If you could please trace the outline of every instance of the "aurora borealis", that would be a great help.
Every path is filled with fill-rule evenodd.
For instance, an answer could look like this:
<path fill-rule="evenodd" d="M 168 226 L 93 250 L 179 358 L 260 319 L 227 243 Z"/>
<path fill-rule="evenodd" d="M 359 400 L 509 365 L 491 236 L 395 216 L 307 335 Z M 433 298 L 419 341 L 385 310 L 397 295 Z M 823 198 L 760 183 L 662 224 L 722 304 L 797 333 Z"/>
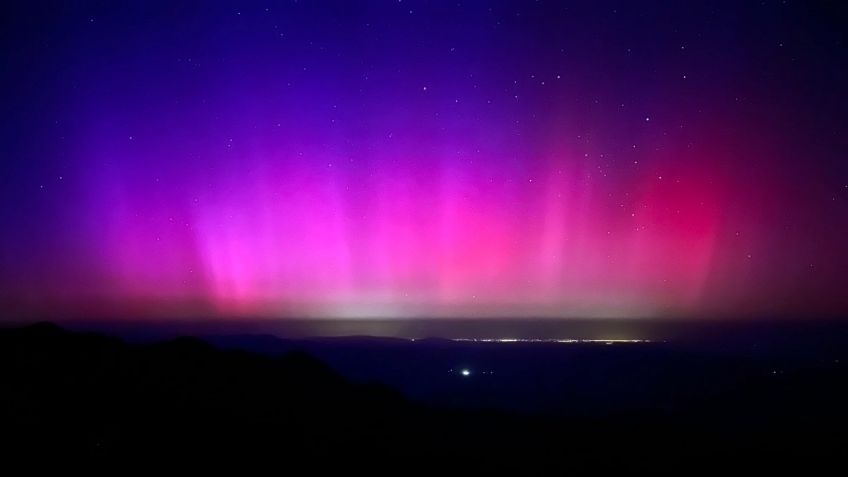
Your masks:
<path fill-rule="evenodd" d="M 848 100 L 843 12 L 827 2 L 448 2 L 395 0 L 382 2 L 138 2 L 125 5 L 97 2 L 5 6 L 2 23 L 2 91 L 0 300 L 10 316 L 142 316 L 381 318 L 434 317 L 689 318 L 840 314 L 848 310 L 846 232 L 848 228 L 848 167 L 845 155 Z"/>

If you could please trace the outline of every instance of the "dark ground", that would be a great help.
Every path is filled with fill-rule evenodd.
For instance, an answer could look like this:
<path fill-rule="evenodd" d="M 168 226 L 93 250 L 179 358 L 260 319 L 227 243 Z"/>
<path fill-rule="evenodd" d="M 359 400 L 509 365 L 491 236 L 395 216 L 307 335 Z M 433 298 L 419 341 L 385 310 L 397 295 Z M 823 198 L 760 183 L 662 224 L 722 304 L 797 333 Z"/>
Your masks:
<path fill-rule="evenodd" d="M 266 336 L 210 336 L 203 340 L 186 338 L 136 345 L 99 334 L 69 332 L 48 323 L 0 331 L 0 445 L 7 457 L 38 460 L 48 455 L 121 463 L 168 459 L 208 463 L 226 460 L 284 462 L 353 455 L 360 461 L 380 461 L 392 456 L 409 456 L 434 462 L 446 456 L 490 465 L 510 461 L 568 465 L 636 462 L 647 464 L 740 456 L 768 461 L 790 457 L 845 455 L 848 393 L 848 371 L 843 360 L 842 333 L 828 332 L 816 340 L 769 340 L 751 345 L 741 337 L 720 341 L 638 344 L 459 343 L 442 340 L 343 339 L 283 340 Z M 473 372 L 466 378 L 455 371 L 465 366 Z"/>

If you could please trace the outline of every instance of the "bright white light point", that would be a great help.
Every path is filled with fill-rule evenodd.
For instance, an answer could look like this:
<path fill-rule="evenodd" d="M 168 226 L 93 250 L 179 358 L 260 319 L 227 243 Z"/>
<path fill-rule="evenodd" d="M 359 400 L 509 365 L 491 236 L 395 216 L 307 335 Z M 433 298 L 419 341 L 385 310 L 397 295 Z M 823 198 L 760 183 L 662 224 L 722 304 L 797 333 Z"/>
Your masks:
<path fill-rule="evenodd" d="M 471 374 L 469 369 L 462 369 L 461 372 L 462 376 L 469 376 Z"/>

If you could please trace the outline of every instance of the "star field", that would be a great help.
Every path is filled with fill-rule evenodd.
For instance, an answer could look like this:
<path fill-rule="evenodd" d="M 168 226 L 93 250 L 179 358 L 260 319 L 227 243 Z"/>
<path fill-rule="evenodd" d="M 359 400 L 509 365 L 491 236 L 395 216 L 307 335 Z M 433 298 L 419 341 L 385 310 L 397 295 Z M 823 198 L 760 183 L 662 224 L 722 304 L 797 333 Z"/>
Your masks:
<path fill-rule="evenodd" d="M 2 24 L 3 113 L 0 265 L 1 299 L 11 314 L 266 317 L 684 317 L 837 314 L 848 309 L 845 289 L 848 182 L 845 134 L 847 105 L 843 10 L 827 3 L 785 1 L 741 2 L 434 2 L 405 0 L 378 2 L 256 2 L 12 5 Z"/>

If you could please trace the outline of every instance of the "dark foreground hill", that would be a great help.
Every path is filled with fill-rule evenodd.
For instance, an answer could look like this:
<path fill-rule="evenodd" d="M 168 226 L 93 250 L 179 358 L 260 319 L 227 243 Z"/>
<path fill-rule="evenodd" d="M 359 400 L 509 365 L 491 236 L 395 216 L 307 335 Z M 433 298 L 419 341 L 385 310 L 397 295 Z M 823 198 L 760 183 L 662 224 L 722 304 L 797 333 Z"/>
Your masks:
<path fill-rule="evenodd" d="M 0 446 L 6 457 L 31 458 L 58 456 L 128 462 L 172 458 L 205 463 L 234 459 L 289 461 L 321 456 L 382 460 L 388 456 L 415 456 L 428 459 L 451 456 L 490 464 L 508 460 L 565 464 L 621 461 L 660 462 L 697 456 L 784 457 L 790 455 L 839 455 L 845 452 L 848 380 L 844 367 L 835 365 L 798 370 L 768 379 L 753 379 L 738 388 L 704 400 L 689 396 L 672 410 L 634 411 L 624 404 L 599 415 L 527 415 L 479 410 L 446 410 L 422 406 L 383 386 L 351 383 L 309 355 L 293 352 L 276 357 L 221 350 L 197 339 L 185 338 L 149 345 L 131 345 L 102 335 L 71 333 L 48 323 L 0 331 Z"/>

